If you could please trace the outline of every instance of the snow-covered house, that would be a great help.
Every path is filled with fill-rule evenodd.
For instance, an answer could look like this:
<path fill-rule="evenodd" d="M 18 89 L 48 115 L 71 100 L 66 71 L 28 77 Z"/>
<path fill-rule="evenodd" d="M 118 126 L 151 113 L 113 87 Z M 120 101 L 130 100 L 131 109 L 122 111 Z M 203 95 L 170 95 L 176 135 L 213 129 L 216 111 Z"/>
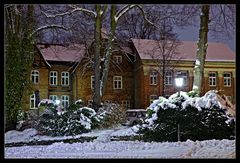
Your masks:
<path fill-rule="evenodd" d="M 196 42 L 190 41 L 182 41 L 170 52 L 169 46 L 165 46 L 165 57 L 172 53 L 171 59 L 166 59 L 165 74 L 165 81 L 163 82 L 162 74 L 159 68 L 159 63 L 163 64 L 163 59 L 161 53 L 164 50 L 162 45 L 153 40 L 137 39 L 130 39 L 128 46 L 115 45 L 111 59 L 110 69 L 106 91 L 103 97 L 103 102 L 112 102 L 122 104 L 128 108 L 145 108 L 149 106 L 150 102 L 162 95 L 168 96 L 179 90 L 174 86 L 174 78 L 177 72 L 181 71 L 184 78 L 184 85 L 181 91 L 188 91 L 192 89 L 193 77 L 193 69 L 195 61 L 197 46 Z M 25 98 L 26 109 L 37 109 L 37 103 L 42 99 L 61 100 L 61 104 L 66 107 L 71 103 L 79 99 L 83 100 L 85 104 L 91 105 L 93 94 L 93 87 L 94 83 L 92 57 L 93 55 L 88 53 L 84 45 L 73 45 L 67 46 L 57 45 L 37 44 L 34 62 L 30 78 L 33 84 L 33 94 Z M 210 43 L 208 45 L 206 61 L 205 63 L 203 92 L 213 89 L 220 90 L 235 104 L 235 88 L 236 84 L 235 75 L 235 54 L 225 44 L 219 43 Z M 174 45 L 170 41 L 171 48 Z"/>

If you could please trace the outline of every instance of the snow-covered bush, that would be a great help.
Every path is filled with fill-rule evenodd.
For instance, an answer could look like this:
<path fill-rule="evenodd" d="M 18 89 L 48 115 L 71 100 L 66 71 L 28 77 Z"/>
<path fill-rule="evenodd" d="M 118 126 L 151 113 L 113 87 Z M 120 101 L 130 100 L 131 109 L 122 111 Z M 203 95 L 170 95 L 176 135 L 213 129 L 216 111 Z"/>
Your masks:
<path fill-rule="evenodd" d="M 98 113 L 102 116 L 102 120 L 100 126 L 98 127 L 103 128 L 107 128 L 112 127 L 116 125 L 118 125 L 126 121 L 126 109 L 119 105 L 115 104 L 111 103 L 113 104 L 102 105 L 104 106 L 98 110 Z"/>
<path fill-rule="evenodd" d="M 181 141 L 184 141 L 188 139 L 195 140 L 220 139 L 230 139 L 234 138 L 235 132 L 235 121 L 232 117 L 227 114 L 226 109 L 219 102 L 217 97 L 217 93 L 213 91 L 209 91 L 202 97 L 189 97 L 187 93 L 182 92 L 180 97 L 174 94 L 167 99 L 160 98 L 159 100 L 155 100 L 149 107 L 147 113 L 147 120 L 146 118 L 145 123 L 139 126 L 139 132 L 144 134 L 144 140 L 151 141 L 176 141 L 180 138 Z"/>
<path fill-rule="evenodd" d="M 23 125 L 24 127 L 24 123 L 26 123 L 29 119 L 29 113 L 27 111 L 20 109 L 18 111 L 17 118 L 17 122 L 16 129 L 18 130 L 22 130 Z"/>
<path fill-rule="evenodd" d="M 93 109 L 86 107 L 78 107 L 78 104 L 72 104 L 70 107 L 60 114 L 52 109 L 48 109 L 48 108 L 44 110 L 43 114 L 41 114 L 38 122 L 37 129 L 39 132 L 45 135 L 54 136 L 60 136 L 75 135 L 91 131 L 91 129 L 96 128 L 100 122 L 101 116 L 97 115 L 95 111 Z"/>
<path fill-rule="evenodd" d="M 52 100 L 48 99 L 44 99 L 40 101 L 38 105 L 39 112 L 43 112 L 46 108 L 56 111 L 55 110 L 57 106 Z"/>

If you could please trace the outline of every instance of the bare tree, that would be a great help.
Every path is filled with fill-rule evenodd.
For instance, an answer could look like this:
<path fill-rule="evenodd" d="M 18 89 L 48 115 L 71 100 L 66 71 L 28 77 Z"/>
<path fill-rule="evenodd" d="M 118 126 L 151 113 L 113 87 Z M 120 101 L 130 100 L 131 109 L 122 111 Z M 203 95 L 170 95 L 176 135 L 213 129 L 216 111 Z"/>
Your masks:
<path fill-rule="evenodd" d="M 113 43 L 115 40 L 115 32 L 119 19 L 125 14 L 129 11 L 134 8 L 139 8 L 139 9 L 143 16 L 146 22 L 152 24 L 146 17 L 145 12 L 142 7 L 143 6 L 137 5 L 126 5 L 121 8 L 117 11 L 116 9 L 116 5 L 111 5 L 110 10 L 107 5 L 95 5 L 95 9 L 89 9 L 75 5 L 67 5 L 69 9 L 63 12 L 63 11 L 52 14 L 46 13 L 48 12 L 43 12 L 47 18 L 56 18 L 68 15 L 71 15 L 77 12 L 83 12 L 89 14 L 93 17 L 94 23 L 94 51 L 95 49 L 93 62 L 94 64 L 94 75 L 95 81 L 101 81 L 99 82 L 95 82 L 94 89 L 93 105 L 94 109 L 98 109 L 100 105 L 101 98 L 104 93 L 108 77 L 108 75 L 110 60 L 112 53 Z M 102 57 L 101 56 L 100 52 L 101 46 L 101 30 L 104 18 L 104 16 L 108 10 L 109 9 L 110 13 L 110 26 L 110 31 L 108 35 L 108 41 L 106 45 L 106 49 Z M 100 60 L 103 60 L 103 64 L 101 67 L 100 63 Z"/>
<path fill-rule="evenodd" d="M 228 37 L 230 37 L 235 28 L 235 6 L 233 5 L 202 5 L 201 8 L 200 20 L 199 39 L 197 43 L 198 49 L 197 47 L 197 52 L 194 70 L 194 77 L 193 88 L 192 88 L 199 96 L 202 92 L 201 91 L 204 72 L 205 59 L 207 54 L 207 51 L 208 33 L 210 29 L 215 35 L 224 35 Z M 209 12 L 211 8 L 211 16 Z M 220 32 L 221 34 L 218 33 Z"/>
<path fill-rule="evenodd" d="M 181 58 L 178 51 L 178 46 L 182 43 L 177 39 L 176 35 L 175 37 L 168 38 L 170 37 L 164 37 L 164 35 L 162 32 L 161 36 L 163 37 L 159 40 L 154 40 L 153 47 L 153 49 L 152 50 L 148 52 L 149 56 L 153 59 L 153 62 L 157 65 L 157 69 L 156 70 L 161 77 L 162 77 L 161 90 L 162 90 L 161 95 L 164 96 L 165 96 L 166 86 L 166 82 L 167 82 L 166 78 L 166 74 L 169 73 L 173 76 L 175 69 L 175 65 L 179 62 Z M 173 83 L 169 83 L 167 84 L 171 84 Z"/>
<path fill-rule="evenodd" d="M 208 5 L 202 5 L 202 12 L 200 16 L 201 20 L 200 25 L 199 36 L 199 40 L 197 44 L 198 47 L 194 70 L 193 69 L 194 75 L 193 90 L 196 91 L 197 95 L 200 95 L 202 86 L 202 81 L 204 73 L 204 67 L 206 55 L 207 48 L 208 32 L 209 13 L 209 10 L 210 6 Z"/>

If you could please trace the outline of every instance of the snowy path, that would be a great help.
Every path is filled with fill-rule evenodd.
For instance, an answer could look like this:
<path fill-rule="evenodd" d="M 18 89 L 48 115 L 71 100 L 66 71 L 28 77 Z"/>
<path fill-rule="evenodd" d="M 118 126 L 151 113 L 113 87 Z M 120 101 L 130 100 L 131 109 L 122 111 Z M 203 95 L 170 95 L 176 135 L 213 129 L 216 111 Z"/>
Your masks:
<path fill-rule="evenodd" d="M 160 143 L 153 142 L 149 143 L 148 142 L 130 141 L 94 142 L 75 143 L 71 144 L 63 143 L 55 143 L 51 145 L 47 146 L 31 146 L 17 147 L 5 148 L 5 158 L 235 158 L 235 140 L 218 140 L 198 141 L 194 142 L 189 140 L 185 142 L 176 142 L 172 143 L 168 142 Z"/>
<path fill-rule="evenodd" d="M 98 138 L 91 142 L 75 143 L 67 143 L 59 142 L 48 145 L 23 146 L 19 147 L 5 147 L 5 158 L 236 158 L 236 147 L 235 140 L 216 140 L 194 141 L 189 140 L 184 142 L 164 142 L 160 143 L 154 142 L 130 141 L 111 141 L 111 136 L 126 136 L 135 135 L 131 128 L 125 127 L 117 127 L 113 129 L 95 130 L 92 132 L 79 135 L 75 136 L 76 139 L 82 136 L 95 136 Z M 34 139 L 43 140 L 63 140 L 73 138 L 68 136 L 64 137 L 51 137 L 35 135 L 36 131 L 33 129 L 29 129 L 22 132 L 15 131 L 11 131 L 5 134 L 5 143 L 16 142 L 28 142 Z"/>

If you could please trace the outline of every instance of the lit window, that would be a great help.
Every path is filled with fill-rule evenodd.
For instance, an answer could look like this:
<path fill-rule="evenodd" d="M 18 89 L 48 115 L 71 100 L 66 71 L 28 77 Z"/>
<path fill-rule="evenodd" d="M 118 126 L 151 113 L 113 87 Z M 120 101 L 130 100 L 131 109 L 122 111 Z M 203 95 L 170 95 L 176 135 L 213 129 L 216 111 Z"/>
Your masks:
<path fill-rule="evenodd" d="M 32 70 L 31 75 L 31 79 L 32 83 L 37 84 L 38 84 L 39 80 L 39 71 L 35 70 Z"/>
<path fill-rule="evenodd" d="M 94 78 L 95 79 L 93 75 L 91 77 L 91 89 L 94 89 L 94 84 L 95 82 Z"/>
<path fill-rule="evenodd" d="M 116 89 L 122 89 L 122 76 L 113 76 L 113 88 Z"/>
<path fill-rule="evenodd" d="M 210 72 L 209 75 L 209 86 L 216 86 L 216 72 Z"/>
<path fill-rule="evenodd" d="M 224 80 L 224 86 L 229 87 L 231 86 L 231 73 L 225 73 L 223 74 Z"/>
<path fill-rule="evenodd" d="M 35 94 L 32 94 L 30 97 L 30 109 L 36 109 L 36 101 Z"/>
<path fill-rule="evenodd" d="M 61 103 L 64 108 L 67 108 L 69 105 L 69 96 L 65 95 L 62 95 L 61 98 Z"/>
<path fill-rule="evenodd" d="M 181 71 L 181 75 L 183 79 L 183 85 L 186 86 L 187 86 L 187 71 Z"/>
<path fill-rule="evenodd" d="M 171 71 L 167 71 L 165 74 L 165 85 L 172 85 L 172 79 L 173 81 L 172 72 Z"/>
<path fill-rule="evenodd" d="M 151 71 L 150 76 L 150 85 L 157 85 L 157 71 Z"/>
<path fill-rule="evenodd" d="M 61 75 L 61 84 L 64 86 L 68 86 L 69 84 L 69 72 L 62 72 Z"/>
<path fill-rule="evenodd" d="M 50 85 L 57 85 L 57 71 L 50 71 Z"/>
<path fill-rule="evenodd" d="M 157 95 L 150 95 L 150 104 L 153 103 L 154 100 L 158 99 Z"/>
<path fill-rule="evenodd" d="M 114 56 L 113 57 L 113 62 L 115 63 L 119 63 L 117 64 L 122 63 L 122 56 L 116 55 Z"/>

